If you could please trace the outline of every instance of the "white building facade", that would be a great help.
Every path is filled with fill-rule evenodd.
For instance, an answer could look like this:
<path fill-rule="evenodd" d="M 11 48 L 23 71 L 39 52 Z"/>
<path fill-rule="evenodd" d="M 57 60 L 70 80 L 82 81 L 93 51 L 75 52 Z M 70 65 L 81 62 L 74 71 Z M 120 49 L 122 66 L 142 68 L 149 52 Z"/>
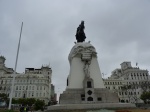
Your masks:
<path fill-rule="evenodd" d="M 108 79 L 104 79 L 104 83 L 105 87 L 118 93 L 119 98 L 120 102 L 124 102 L 129 103 L 127 102 L 134 103 L 139 103 L 143 102 L 140 98 L 140 97 L 143 92 L 144 91 L 148 91 L 150 89 L 149 84 L 150 86 L 150 80 L 148 70 L 143 70 L 138 67 L 133 67 L 131 66 L 131 62 L 125 62 L 121 63 L 121 68 L 113 70 L 111 75 Z"/>
<path fill-rule="evenodd" d="M 48 67 L 50 66 L 43 66 L 39 69 L 31 68 L 27 68 L 25 69 L 25 73 L 21 74 L 20 73 L 15 76 L 15 80 L 14 89 L 13 98 L 17 98 L 15 99 L 22 98 L 32 98 L 39 99 L 45 101 L 46 105 L 51 99 L 51 82 L 52 72 L 51 68 Z M 0 57 L 0 93 L 4 93 L 8 95 L 8 98 L 11 88 L 12 82 L 12 78 L 13 72 L 14 72 L 12 68 L 7 68 L 5 65 L 5 57 L 1 56 Z"/>

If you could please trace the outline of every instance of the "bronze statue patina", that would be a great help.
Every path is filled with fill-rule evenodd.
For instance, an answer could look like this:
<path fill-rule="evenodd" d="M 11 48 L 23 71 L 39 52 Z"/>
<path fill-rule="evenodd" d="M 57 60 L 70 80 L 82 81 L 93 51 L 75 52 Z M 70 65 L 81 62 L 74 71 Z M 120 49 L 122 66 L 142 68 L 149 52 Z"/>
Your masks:
<path fill-rule="evenodd" d="M 85 26 L 84 25 L 84 21 L 81 21 L 81 23 L 77 29 L 76 33 L 75 37 L 76 35 L 76 38 L 77 42 L 81 42 L 85 41 L 86 36 L 85 35 L 84 30 Z"/>

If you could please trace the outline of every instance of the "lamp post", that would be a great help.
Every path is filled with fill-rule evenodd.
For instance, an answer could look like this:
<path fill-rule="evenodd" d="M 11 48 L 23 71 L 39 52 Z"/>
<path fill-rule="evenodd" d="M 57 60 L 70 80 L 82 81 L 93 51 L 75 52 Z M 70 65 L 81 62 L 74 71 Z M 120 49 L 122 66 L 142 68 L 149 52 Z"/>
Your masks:
<path fill-rule="evenodd" d="M 8 108 L 10 111 L 11 107 L 11 106 L 13 94 L 14 85 L 16 73 L 17 64 L 19 52 L 20 45 L 21 37 L 22 32 L 23 22 L 22 23 L 21 28 L 19 41 L 18 46 L 16 59 L 14 72 L 13 75 L 12 86 L 10 96 L 9 104 L 9 108 Z"/>

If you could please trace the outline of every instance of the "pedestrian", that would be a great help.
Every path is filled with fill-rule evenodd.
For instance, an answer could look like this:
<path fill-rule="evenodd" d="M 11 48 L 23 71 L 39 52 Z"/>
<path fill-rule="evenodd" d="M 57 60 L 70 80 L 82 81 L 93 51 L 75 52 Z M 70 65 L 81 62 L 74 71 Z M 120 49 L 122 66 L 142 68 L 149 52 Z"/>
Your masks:
<path fill-rule="evenodd" d="M 24 107 L 24 112 L 26 112 L 26 107 Z"/>

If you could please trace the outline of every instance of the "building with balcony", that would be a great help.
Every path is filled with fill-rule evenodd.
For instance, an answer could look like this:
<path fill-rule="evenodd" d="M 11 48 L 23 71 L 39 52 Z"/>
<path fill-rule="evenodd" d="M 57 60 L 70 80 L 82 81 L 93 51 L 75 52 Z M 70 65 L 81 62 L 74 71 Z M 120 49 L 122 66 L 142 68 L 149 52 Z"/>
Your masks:
<path fill-rule="evenodd" d="M 16 73 L 15 77 L 14 90 L 13 94 L 13 98 L 17 99 L 20 98 L 32 98 L 39 99 L 45 101 L 46 105 L 51 100 L 52 90 L 54 95 L 54 86 L 53 84 L 53 89 L 51 89 L 51 85 L 52 71 L 50 67 L 48 66 L 42 66 L 42 67 L 37 69 L 35 68 L 25 68 L 25 73 Z M 11 77 L 15 74 L 13 74 L 14 70 L 11 68 L 7 68 L 5 65 L 5 60 L 6 60 L 4 56 L 0 56 L 0 93 L 4 93 L 8 95 L 8 98 L 11 89 L 12 81 L 13 77 Z"/>
<path fill-rule="evenodd" d="M 113 71 L 112 70 L 111 76 L 106 79 L 103 79 L 105 87 L 113 91 L 118 93 L 119 98 L 120 102 L 124 102 L 128 103 L 129 102 L 134 103 L 138 103 L 143 102 L 140 98 L 140 97 L 144 90 L 145 91 L 149 91 L 150 87 L 150 77 L 148 71 L 149 70 L 145 70 L 138 68 L 140 67 L 133 67 L 131 66 L 131 62 L 124 62 L 120 64 L 121 66 L 121 68 L 118 68 Z"/>

